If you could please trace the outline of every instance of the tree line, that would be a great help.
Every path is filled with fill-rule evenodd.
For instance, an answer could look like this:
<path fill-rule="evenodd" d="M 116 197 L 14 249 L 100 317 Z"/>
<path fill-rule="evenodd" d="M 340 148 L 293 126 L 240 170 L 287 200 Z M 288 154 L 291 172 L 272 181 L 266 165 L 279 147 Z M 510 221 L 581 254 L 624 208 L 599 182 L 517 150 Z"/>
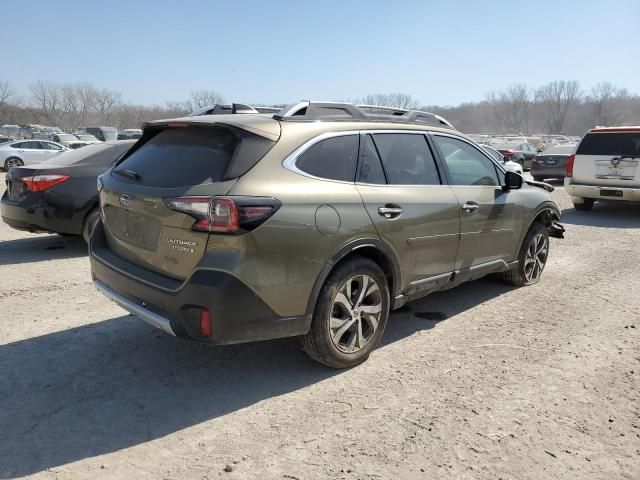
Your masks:
<path fill-rule="evenodd" d="M 576 80 L 559 80 L 534 88 L 522 83 L 512 84 L 502 91 L 489 92 L 483 101 L 463 103 L 455 107 L 429 106 L 421 105 L 415 96 L 403 93 L 369 94 L 353 102 L 404 109 L 420 109 L 443 115 L 461 131 L 469 133 L 514 133 L 527 134 L 538 133 L 580 135 L 595 125 L 607 126 L 625 124 L 640 124 L 640 96 L 609 82 L 601 82 L 585 92 Z M 124 102 L 121 93 L 86 83 L 72 83 L 64 84 L 39 80 L 30 85 L 27 96 L 20 96 L 9 82 L 0 80 L 0 124 L 43 124 L 71 130 L 90 125 L 107 125 L 122 128 L 139 128 L 145 121 L 181 116 L 201 107 L 225 101 L 224 96 L 213 90 L 192 90 L 189 100 L 169 101 L 159 105 L 143 105 Z"/>

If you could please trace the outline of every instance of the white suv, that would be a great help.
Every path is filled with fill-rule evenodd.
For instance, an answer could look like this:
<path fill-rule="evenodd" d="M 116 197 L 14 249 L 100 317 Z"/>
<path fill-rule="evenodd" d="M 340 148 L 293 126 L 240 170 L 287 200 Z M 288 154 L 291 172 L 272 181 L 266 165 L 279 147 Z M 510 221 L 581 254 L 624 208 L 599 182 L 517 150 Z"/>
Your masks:
<path fill-rule="evenodd" d="M 596 200 L 634 201 L 640 202 L 640 172 L 637 167 L 640 160 L 640 126 L 630 126 L 628 127 L 600 127 L 589 130 L 581 141 L 574 155 L 569 156 L 566 169 L 565 186 L 567 193 L 571 195 L 576 210 L 591 210 Z"/>

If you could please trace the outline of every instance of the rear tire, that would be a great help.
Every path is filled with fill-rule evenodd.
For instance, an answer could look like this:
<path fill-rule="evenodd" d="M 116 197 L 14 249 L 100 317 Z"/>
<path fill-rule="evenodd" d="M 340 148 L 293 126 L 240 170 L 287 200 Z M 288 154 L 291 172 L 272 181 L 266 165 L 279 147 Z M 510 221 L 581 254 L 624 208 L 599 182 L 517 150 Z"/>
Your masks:
<path fill-rule="evenodd" d="M 100 218 L 100 213 L 97 207 L 89 211 L 89 212 L 85 217 L 83 224 L 82 231 L 82 236 L 87 245 L 89 244 L 90 238 L 94 228 Z"/>
<path fill-rule="evenodd" d="M 582 203 L 574 203 L 574 208 L 579 211 L 591 211 L 594 205 L 595 201 L 594 199 L 584 198 Z"/>
<path fill-rule="evenodd" d="M 19 158 L 15 157 L 10 157 L 5 160 L 4 166 L 4 170 L 7 171 L 11 168 L 14 167 L 19 167 L 24 165 L 23 161 Z"/>
<path fill-rule="evenodd" d="M 303 348 L 310 357 L 323 364 L 335 368 L 349 368 L 364 362 L 376 347 L 382 337 L 388 319 L 390 304 L 389 288 L 383 271 L 376 263 L 366 258 L 357 257 L 337 267 L 330 275 L 322 288 L 316 304 L 310 330 L 302 339 Z"/>
<path fill-rule="evenodd" d="M 540 279 L 548 258 L 549 248 L 549 237 L 548 232 L 545 226 L 538 222 L 534 222 L 530 228 L 521 247 L 518 257 L 518 263 L 515 269 L 502 273 L 502 280 L 516 287 L 528 286 L 537 283 Z"/>

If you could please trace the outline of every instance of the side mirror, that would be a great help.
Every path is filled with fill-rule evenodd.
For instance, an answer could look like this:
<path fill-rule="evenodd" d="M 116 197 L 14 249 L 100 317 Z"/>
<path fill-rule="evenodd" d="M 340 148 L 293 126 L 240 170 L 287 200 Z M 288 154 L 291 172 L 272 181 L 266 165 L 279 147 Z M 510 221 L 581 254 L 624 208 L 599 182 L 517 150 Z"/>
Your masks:
<path fill-rule="evenodd" d="M 523 177 L 519 174 L 508 170 L 505 174 L 505 183 L 502 189 L 506 191 L 514 189 L 521 189 L 523 182 Z"/>

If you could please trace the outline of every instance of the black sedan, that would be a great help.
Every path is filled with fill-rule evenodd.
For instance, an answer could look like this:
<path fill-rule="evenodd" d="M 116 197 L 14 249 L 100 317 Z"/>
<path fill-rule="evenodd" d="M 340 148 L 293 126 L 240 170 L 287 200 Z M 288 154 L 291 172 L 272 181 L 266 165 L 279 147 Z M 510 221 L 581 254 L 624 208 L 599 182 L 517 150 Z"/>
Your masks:
<path fill-rule="evenodd" d="M 548 178 L 553 178 L 564 179 L 567 161 L 570 155 L 574 153 L 576 148 L 575 144 L 564 145 L 551 147 L 539 154 L 533 159 L 530 173 L 536 181 L 542 181 Z"/>
<path fill-rule="evenodd" d="M 99 216 L 97 177 L 104 172 L 133 145 L 135 141 L 112 141 L 88 146 L 67 152 L 58 157 L 40 165 L 36 164 L 30 167 L 15 167 L 10 169 L 6 177 L 7 189 L 1 200 L 0 211 L 3 221 L 14 228 L 35 233 L 42 232 L 76 235 L 81 235 L 87 240 Z"/>

